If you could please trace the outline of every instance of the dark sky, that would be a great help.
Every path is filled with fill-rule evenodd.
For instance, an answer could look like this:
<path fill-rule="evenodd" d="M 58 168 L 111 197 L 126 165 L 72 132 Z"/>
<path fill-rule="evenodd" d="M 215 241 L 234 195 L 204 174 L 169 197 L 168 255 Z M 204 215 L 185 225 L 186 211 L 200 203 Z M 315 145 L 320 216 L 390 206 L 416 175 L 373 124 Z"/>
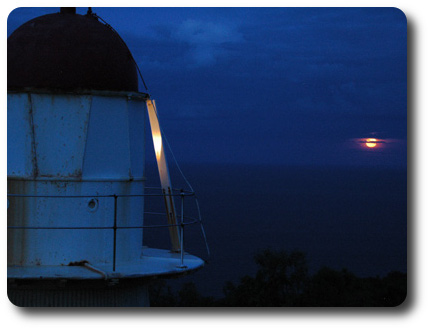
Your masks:
<path fill-rule="evenodd" d="M 406 167 L 407 107 L 407 71 L 406 18 L 400 10 L 392 8 L 92 8 L 95 12 L 117 30 L 128 45 L 138 64 L 152 96 L 156 100 L 161 123 L 179 162 L 300 165 L 318 165 L 392 167 Z M 32 18 L 49 13 L 58 12 L 58 8 L 22 8 L 12 12 L 8 20 L 8 35 L 20 25 Z M 359 140 L 373 137 L 379 140 L 377 148 L 366 148 Z M 78 7 L 78 14 L 84 14 L 86 9 Z"/>

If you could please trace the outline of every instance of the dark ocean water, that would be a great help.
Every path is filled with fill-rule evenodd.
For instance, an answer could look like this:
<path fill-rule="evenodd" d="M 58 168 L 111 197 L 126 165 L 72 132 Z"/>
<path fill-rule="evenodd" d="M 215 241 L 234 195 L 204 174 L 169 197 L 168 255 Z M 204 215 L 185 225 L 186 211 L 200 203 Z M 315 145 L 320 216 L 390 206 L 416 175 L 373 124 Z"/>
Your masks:
<path fill-rule="evenodd" d="M 201 270 L 187 277 L 169 280 L 168 284 L 177 290 L 184 282 L 193 281 L 202 294 L 221 297 L 224 283 L 228 281 L 238 282 L 243 275 L 255 275 L 256 267 L 252 256 L 266 248 L 289 251 L 298 250 L 306 253 L 311 273 L 317 271 L 322 265 L 336 269 L 347 268 L 358 276 L 383 276 L 394 270 L 407 272 L 407 170 L 380 169 L 288 167 L 276 166 L 207 165 L 183 165 L 182 169 L 198 195 L 203 219 L 211 254 L 208 264 Z M 188 227 L 185 233 L 185 251 L 206 258 L 205 246 L 198 227 Z M 157 178 L 155 168 L 146 170 L 151 184 L 152 178 Z M 172 168 L 172 176 L 179 177 Z M 191 211 L 193 205 L 187 206 Z"/>

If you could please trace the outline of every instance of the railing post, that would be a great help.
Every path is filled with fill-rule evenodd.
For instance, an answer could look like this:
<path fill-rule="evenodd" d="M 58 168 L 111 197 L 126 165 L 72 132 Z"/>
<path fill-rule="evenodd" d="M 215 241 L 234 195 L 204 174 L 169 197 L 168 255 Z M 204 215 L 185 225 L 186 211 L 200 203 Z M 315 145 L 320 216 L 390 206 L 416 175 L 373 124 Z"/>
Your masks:
<path fill-rule="evenodd" d="M 117 201 L 118 197 L 117 195 L 113 195 L 114 199 L 114 215 L 113 234 L 113 271 L 117 270 L 116 269 L 116 245 L 117 227 Z"/>
<path fill-rule="evenodd" d="M 186 268 L 188 267 L 184 265 L 184 220 L 184 199 L 185 195 L 182 189 L 181 190 L 181 213 L 180 232 L 181 258 L 181 263 L 179 267 L 180 268 Z"/>

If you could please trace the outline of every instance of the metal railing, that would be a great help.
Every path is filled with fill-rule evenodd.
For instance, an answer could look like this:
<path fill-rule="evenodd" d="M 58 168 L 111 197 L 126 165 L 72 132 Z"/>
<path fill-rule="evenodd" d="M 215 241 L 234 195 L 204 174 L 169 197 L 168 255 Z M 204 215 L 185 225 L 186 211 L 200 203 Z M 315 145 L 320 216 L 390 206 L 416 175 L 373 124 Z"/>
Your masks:
<path fill-rule="evenodd" d="M 107 230 L 113 230 L 113 271 L 116 271 L 117 237 L 117 230 L 124 229 L 138 229 L 161 228 L 178 227 L 180 240 L 180 262 L 179 268 L 187 268 L 184 264 L 184 235 L 185 227 L 192 225 L 199 224 L 204 241 L 208 257 L 210 257 L 210 253 L 202 220 L 198 200 L 194 192 L 181 189 L 173 189 L 173 193 L 169 194 L 172 198 L 176 197 L 180 197 L 180 217 L 176 216 L 176 224 L 162 224 L 152 225 L 130 226 L 122 226 L 118 225 L 118 198 L 124 198 L 147 197 L 165 197 L 166 195 L 162 193 L 154 193 L 132 194 L 122 195 L 118 194 L 104 195 L 37 195 L 15 194 L 7 194 L 8 199 L 11 198 L 52 198 L 61 199 L 84 198 L 91 198 L 95 199 L 102 198 L 109 198 L 113 199 L 113 226 L 9 226 L 6 228 L 13 230 Z M 184 216 L 184 201 L 186 197 L 194 197 L 197 211 L 197 217 Z M 151 215 L 166 216 L 166 212 L 145 212 L 144 210 L 143 215 Z M 144 187 L 145 190 L 156 189 L 161 188 Z M 9 209 L 9 201 L 8 206 Z"/>

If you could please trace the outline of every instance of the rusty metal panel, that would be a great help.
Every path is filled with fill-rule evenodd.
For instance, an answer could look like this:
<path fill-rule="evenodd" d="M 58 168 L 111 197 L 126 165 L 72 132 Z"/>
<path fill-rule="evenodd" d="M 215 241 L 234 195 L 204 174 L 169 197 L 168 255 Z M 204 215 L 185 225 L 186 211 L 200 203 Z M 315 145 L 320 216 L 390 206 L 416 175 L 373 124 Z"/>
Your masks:
<path fill-rule="evenodd" d="M 91 98 L 90 96 L 74 95 L 66 95 L 32 94 L 32 102 L 35 142 L 35 148 L 37 160 L 38 175 L 42 177 L 80 177 L 82 172 L 82 167 L 87 131 L 87 127 Z"/>
<path fill-rule="evenodd" d="M 113 247 L 113 231 L 105 229 L 96 230 L 90 229 L 69 229 L 65 230 L 55 229 L 35 229 L 33 228 L 60 227 L 113 227 L 114 209 L 113 200 L 108 198 L 74 198 L 42 197 L 46 196 L 77 196 L 83 194 L 93 195 L 97 191 L 111 193 L 118 188 L 110 184 L 110 190 L 106 183 L 100 182 L 85 183 L 80 181 L 73 182 L 16 180 L 8 180 L 8 190 L 10 194 L 37 196 L 41 197 L 9 196 L 8 221 L 8 226 L 29 227 L 34 229 L 8 229 L 8 265 L 30 266 L 35 265 L 58 265 L 84 259 L 96 263 L 112 263 Z M 96 207 L 92 207 L 91 199 L 97 203 Z"/>
<path fill-rule="evenodd" d="M 81 260 L 87 260 L 93 264 L 113 264 L 114 244 L 113 230 L 115 215 L 115 206 L 113 194 L 122 195 L 142 195 L 144 191 L 144 181 L 116 181 L 106 182 L 100 181 L 8 180 L 8 189 L 11 194 L 38 196 L 38 197 L 9 196 L 8 221 L 8 226 L 27 226 L 33 229 L 8 229 L 8 265 L 22 266 L 49 265 L 59 265 Z M 116 240 L 116 262 L 120 264 L 134 262 L 140 258 L 140 247 L 142 243 L 143 229 L 139 228 L 118 230 Z M 118 227 L 137 227 L 143 225 L 144 197 L 119 197 L 117 201 L 117 217 L 116 222 Z M 36 227 L 42 228 L 53 227 L 64 227 L 80 229 L 34 229 Z M 66 197 L 82 195 L 95 197 Z M 42 196 L 65 196 L 55 198 Z"/>
<path fill-rule="evenodd" d="M 130 160 L 129 123 L 126 97 L 113 97 L 93 96 L 90 115 L 83 169 L 83 178 L 99 179 L 130 179 Z"/>
<path fill-rule="evenodd" d="M 7 101 L 7 175 L 28 178 L 33 176 L 34 174 L 35 161 L 33 151 L 33 142 L 32 119 L 30 95 L 26 93 L 17 93 L 15 94 L 8 94 Z"/>

